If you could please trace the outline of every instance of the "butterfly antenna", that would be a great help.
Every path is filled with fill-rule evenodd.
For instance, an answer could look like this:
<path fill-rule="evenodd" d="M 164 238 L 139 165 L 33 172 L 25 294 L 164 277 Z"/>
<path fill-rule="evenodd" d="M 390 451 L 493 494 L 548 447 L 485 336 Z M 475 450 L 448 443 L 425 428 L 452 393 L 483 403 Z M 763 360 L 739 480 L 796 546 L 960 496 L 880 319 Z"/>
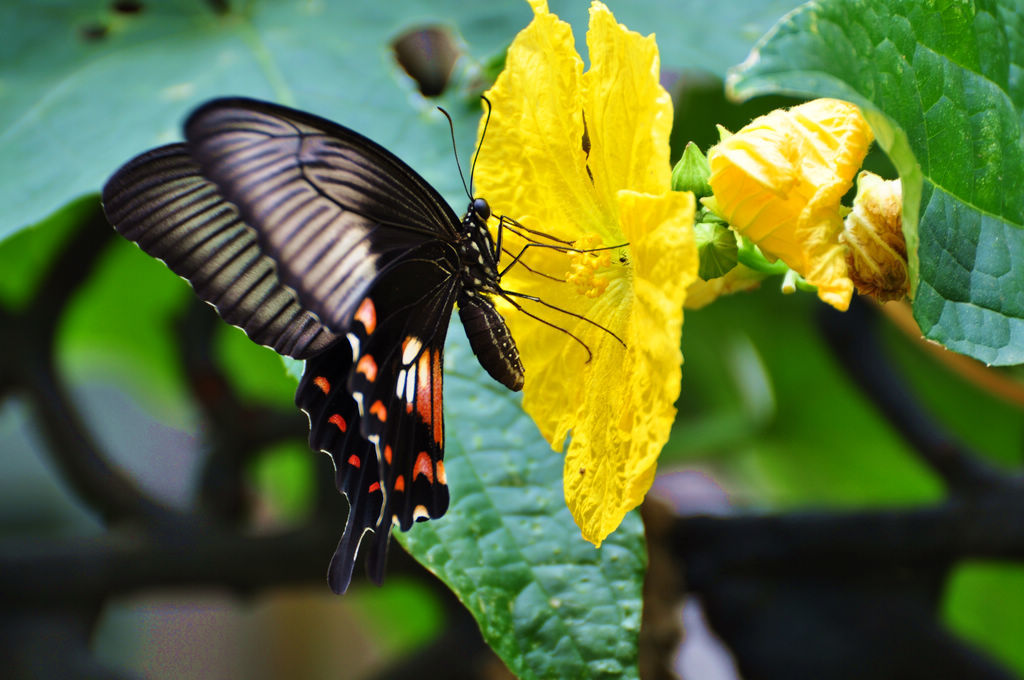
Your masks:
<path fill-rule="evenodd" d="M 472 186 L 475 173 L 475 168 L 481 151 L 484 138 L 485 138 L 491 115 L 493 106 L 489 99 L 485 95 L 481 94 L 481 99 L 487 104 L 487 113 L 483 130 L 480 136 L 479 142 L 471 165 L 470 184 Z"/>
<path fill-rule="evenodd" d="M 438 105 L 438 110 L 446 117 L 449 123 L 450 132 L 455 159 L 464 188 L 468 199 L 472 202 L 474 198 L 470 191 L 469 187 L 466 182 L 459 160 L 456 143 L 453 120 L 446 110 Z M 475 166 L 475 159 L 474 161 L 474 168 Z"/>

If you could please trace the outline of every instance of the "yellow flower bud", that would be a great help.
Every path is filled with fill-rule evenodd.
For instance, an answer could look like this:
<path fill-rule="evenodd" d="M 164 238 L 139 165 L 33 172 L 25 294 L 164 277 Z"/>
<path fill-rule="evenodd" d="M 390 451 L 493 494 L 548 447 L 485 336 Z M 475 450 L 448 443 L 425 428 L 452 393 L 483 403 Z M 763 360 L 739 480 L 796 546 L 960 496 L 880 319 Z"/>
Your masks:
<path fill-rule="evenodd" d="M 865 171 L 858 176 L 858 188 L 852 212 L 846 217 L 841 239 L 847 246 L 846 260 L 852 280 L 860 294 L 872 296 L 882 301 L 902 299 L 909 290 L 906 243 L 902 231 L 902 209 L 901 184 L 899 180 L 885 180 L 875 174 Z"/>
<path fill-rule="evenodd" d="M 854 287 L 848 275 L 844 249 L 838 238 L 843 226 L 839 201 L 849 189 L 873 139 L 870 128 L 854 105 L 834 99 L 818 99 L 787 110 L 777 110 L 758 118 L 708 151 L 715 210 L 737 231 L 758 245 L 767 257 L 780 259 L 818 289 L 819 298 L 841 310 L 847 309 Z"/>

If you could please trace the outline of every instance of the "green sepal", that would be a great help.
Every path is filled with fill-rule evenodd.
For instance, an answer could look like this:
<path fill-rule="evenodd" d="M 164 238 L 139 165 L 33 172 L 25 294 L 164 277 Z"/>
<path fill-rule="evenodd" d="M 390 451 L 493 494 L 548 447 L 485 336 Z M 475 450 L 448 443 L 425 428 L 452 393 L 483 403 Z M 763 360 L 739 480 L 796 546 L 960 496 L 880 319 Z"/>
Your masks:
<path fill-rule="evenodd" d="M 680 159 L 672 170 L 672 191 L 692 191 L 697 199 L 711 195 L 712 191 L 709 183 L 710 173 L 710 167 L 707 159 L 696 144 L 688 142 Z"/>

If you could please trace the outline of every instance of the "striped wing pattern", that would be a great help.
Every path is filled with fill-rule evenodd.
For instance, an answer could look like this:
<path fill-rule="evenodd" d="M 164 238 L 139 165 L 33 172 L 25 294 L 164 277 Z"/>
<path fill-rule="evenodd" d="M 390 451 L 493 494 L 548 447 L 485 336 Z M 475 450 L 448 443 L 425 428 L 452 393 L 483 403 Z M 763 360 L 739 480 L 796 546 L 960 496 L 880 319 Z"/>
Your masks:
<path fill-rule="evenodd" d="M 252 340 L 285 355 L 303 359 L 323 350 L 337 339 L 318 319 L 299 303 L 295 292 L 281 284 L 276 274 L 274 260 L 264 254 L 258 244 L 257 232 L 242 221 L 236 208 L 222 197 L 214 184 L 202 176 L 183 144 L 172 144 L 142 154 L 121 168 L 108 182 L 103 191 L 103 202 L 108 219 L 122 235 L 138 244 L 143 251 L 165 262 L 171 270 L 189 281 L 199 297 L 213 305 L 226 321 L 243 329 Z"/>
<path fill-rule="evenodd" d="M 430 185 L 398 158 L 367 138 L 321 118 L 260 102 L 229 100 L 214 100 L 193 113 L 184 127 L 190 153 L 250 225 L 260 225 L 261 247 L 277 262 L 279 279 L 297 292 L 301 302 L 331 329 L 344 329 L 371 284 L 394 260 L 427 241 L 453 244 L 458 235 L 458 217 Z M 450 244 L 446 259 L 458 263 L 458 254 Z"/>

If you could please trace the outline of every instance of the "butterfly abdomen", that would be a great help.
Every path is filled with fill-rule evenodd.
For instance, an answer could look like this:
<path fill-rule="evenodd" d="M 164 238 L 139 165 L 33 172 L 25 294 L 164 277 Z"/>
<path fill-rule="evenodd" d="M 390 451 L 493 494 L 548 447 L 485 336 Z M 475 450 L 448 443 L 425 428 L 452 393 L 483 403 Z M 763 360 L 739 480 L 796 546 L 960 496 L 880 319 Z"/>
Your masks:
<path fill-rule="evenodd" d="M 474 293 L 467 293 L 461 295 L 458 301 L 460 318 L 470 343 L 471 348 L 481 364 L 491 377 L 513 391 L 520 391 L 524 384 L 524 372 L 515 343 L 502 317 L 490 301 Z"/>

